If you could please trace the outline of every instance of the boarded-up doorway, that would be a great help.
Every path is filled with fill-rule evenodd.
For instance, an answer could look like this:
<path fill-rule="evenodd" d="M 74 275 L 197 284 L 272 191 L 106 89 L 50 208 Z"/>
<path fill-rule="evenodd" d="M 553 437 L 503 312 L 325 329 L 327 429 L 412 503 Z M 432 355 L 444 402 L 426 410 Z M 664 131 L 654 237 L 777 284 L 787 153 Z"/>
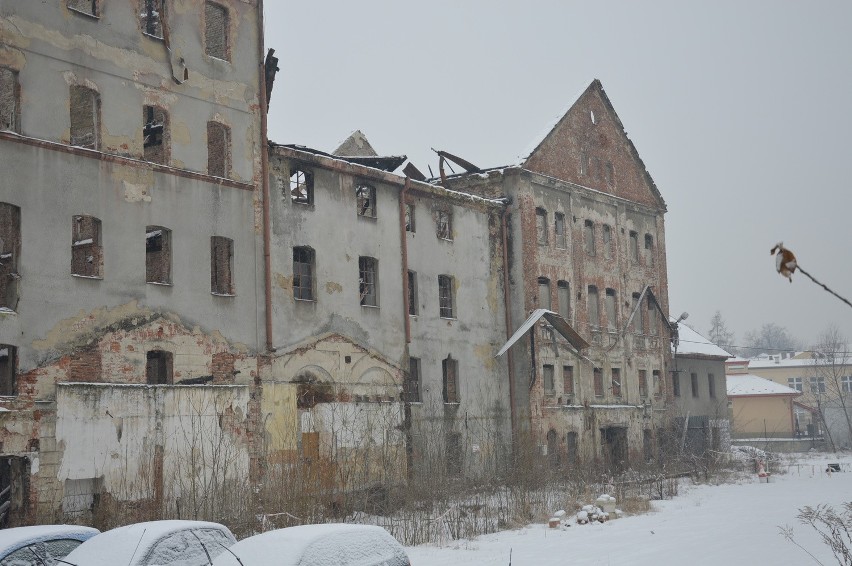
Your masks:
<path fill-rule="evenodd" d="M 16 457 L 2 457 L 0 461 L 0 528 L 24 524 L 28 501 L 27 492 L 27 482 L 29 475 L 29 462 L 26 458 Z"/>
<path fill-rule="evenodd" d="M 604 463 L 607 469 L 612 472 L 621 472 L 627 467 L 627 427 L 608 427 L 600 429 Z"/>

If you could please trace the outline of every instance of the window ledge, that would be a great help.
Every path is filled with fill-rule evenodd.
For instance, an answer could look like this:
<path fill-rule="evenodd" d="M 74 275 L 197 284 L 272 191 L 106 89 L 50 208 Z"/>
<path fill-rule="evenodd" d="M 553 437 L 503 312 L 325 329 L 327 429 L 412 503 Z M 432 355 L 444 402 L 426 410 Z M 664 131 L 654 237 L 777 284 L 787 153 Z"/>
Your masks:
<path fill-rule="evenodd" d="M 234 297 L 237 295 L 234 293 L 225 293 L 211 292 L 212 297 L 213 296 L 224 297 Z"/>
<path fill-rule="evenodd" d="M 360 306 L 365 308 L 374 309 L 378 309 L 381 307 L 378 305 L 373 305 L 361 304 Z"/>
<path fill-rule="evenodd" d="M 8 307 L 0 307 L 0 316 L 7 315 L 5 316 L 10 316 L 18 314 L 14 310 Z"/>
<path fill-rule="evenodd" d="M 161 36 L 157 36 L 143 31 L 142 34 L 143 36 L 156 41 L 160 41 L 163 42 L 165 37 Z"/>
<path fill-rule="evenodd" d="M 150 281 L 146 281 L 146 284 L 159 286 L 172 287 L 173 285 L 172 283 L 168 282 Z"/>
<path fill-rule="evenodd" d="M 99 280 L 103 280 L 103 276 L 92 276 L 73 273 L 71 275 L 76 278 L 82 279 Z"/>
<path fill-rule="evenodd" d="M 297 205 L 297 206 L 306 208 L 312 210 L 316 209 L 315 208 L 315 203 L 311 202 L 306 202 L 302 201 L 294 200 L 291 198 L 290 200 L 293 205 Z M 282 200 L 286 200 L 285 196 Z"/>
<path fill-rule="evenodd" d="M 205 52 L 205 56 L 214 62 L 218 62 L 230 64 L 230 60 L 221 58 L 210 54 Z"/>
<path fill-rule="evenodd" d="M 364 219 L 369 221 L 376 222 L 377 220 L 377 216 L 373 216 L 367 215 L 357 214 L 358 219 Z"/>
<path fill-rule="evenodd" d="M 439 318 L 442 320 L 454 321 L 458 320 L 457 317 L 450 317 L 440 316 Z"/>
<path fill-rule="evenodd" d="M 417 313 L 409 313 L 409 317 L 416 318 L 420 315 Z"/>
<path fill-rule="evenodd" d="M 461 405 L 460 404 L 460 402 L 444 402 L 444 405 L 457 406 Z"/>
<path fill-rule="evenodd" d="M 438 236 L 437 239 L 441 241 L 449 242 L 453 242 L 454 240 L 451 238 L 445 238 Z"/>
<path fill-rule="evenodd" d="M 318 301 L 315 299 L 309 299 L 293 297 L 295 302 L 300 303 L 314 304 Z"/>
<path fill-rule="evenodd" d="M 100 16 L 96 14 L 89 13 L 71 6 L 66 6 L 68 10 L 74 13 L 82 15 L 90 18 L 96 20 L 100 20 Z"/>
<path fill-rule="evenodd" d="M 411 405 L 416 405 L 421 406 L 423 405 L 423 401 L 408 401 L 408 404 Z"/>

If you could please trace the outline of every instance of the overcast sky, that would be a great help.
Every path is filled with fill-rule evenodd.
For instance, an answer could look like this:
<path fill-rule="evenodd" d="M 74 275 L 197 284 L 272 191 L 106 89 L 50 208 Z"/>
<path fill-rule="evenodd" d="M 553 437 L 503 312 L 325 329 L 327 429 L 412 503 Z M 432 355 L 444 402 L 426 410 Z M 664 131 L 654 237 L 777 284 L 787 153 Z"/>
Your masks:
<path fill-rule="evenodd" d="M 671 313 L 690 312 L 689 323 L 706 335 L 713 312 L 720 310 L 740 344 L 745 333 L 768 322 L 778 323 L 808 344 L 832 321 L 852 338 L 852 310 L 798 273 L 791 284 L 777 274 L 769 250 L 780 239 L 796 253 L 803 268 L 841 294 L 852 298 L 852 143 L 852 2 L 744 1 L 684 2 L 680 1 L 600 2 L 471 0 L 404 2 L 399 0 L 303 1 L 266 0 L 266 44 L 281 58 L 270 109 L 269 136 L 275 142 L 300 144 L 331 152 L 352 130 L 361 129 L 380 154 L 405 154 L 424 172 L 438 163 L 429 147 L 447 150 L 485 168 L 511 163 L 560 116 L 593 79 L 598 77 L 667 203 L 666 236 Z"/>

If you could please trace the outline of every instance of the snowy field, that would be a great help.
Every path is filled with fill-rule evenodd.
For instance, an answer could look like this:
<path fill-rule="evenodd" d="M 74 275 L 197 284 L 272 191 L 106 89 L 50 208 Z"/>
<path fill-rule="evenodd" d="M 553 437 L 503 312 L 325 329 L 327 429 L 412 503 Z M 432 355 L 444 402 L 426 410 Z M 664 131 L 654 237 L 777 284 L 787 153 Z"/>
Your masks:
<path fill-rule="evenodd" d="M 543 524 L 452 543 L 445 547 L 425 545 L 406 549 L 414 566 L 483 565 L 509 565 L 516 566 L 559 564 L 630 565 L 672 565 L 707 566 L 769 564 L 776 566 L 817 564 L 805 552 L 786 540 L 779 532 L 780 526 L 793 526 L 796 541 L 810 551 L 825 565 L 836 564 L 829 549 L 822 544 L 814 530 L 795 521 L 799 508 L 827 503 L 839 510 L 842 502 L 852 499 L 852 457 L 822 454 L 799 457 L 786 474 L 774 474 L 772 483 L 758 483 L 756 476 L 734 483 L 717 486 L 682 484 L 679 496 L 672 500 L 652 502 L 653 511 L 647 514 L 620 518 L 609 522 L 549 529 Z M 847 471 L 828 475 L 824 471 L 828 462 L 840 462 Z"/>

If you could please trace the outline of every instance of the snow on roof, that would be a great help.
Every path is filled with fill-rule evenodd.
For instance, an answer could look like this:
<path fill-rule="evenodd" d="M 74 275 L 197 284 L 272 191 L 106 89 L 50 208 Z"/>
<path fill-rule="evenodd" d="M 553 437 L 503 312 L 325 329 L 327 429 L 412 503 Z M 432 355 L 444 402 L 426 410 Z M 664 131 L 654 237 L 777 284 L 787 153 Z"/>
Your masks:
<path fill-rule="evenodd" d="M 99 533 L 99 529 L 75 525 L 39 525 L 4 529 L 0 530 L 0 558 L 14 550 L 38 542 L 57 539 L 71 539 L 84 541 Z"/>
<path fill-rule="evenodd" d="M 678 327 L 679 342 L 677 350 L 677 355 L 695 355 L 716 356 L 728 358 L 733 356 L 723 349 L 711 342 L 698 332 L 683 322 L 677 323 Z M 677 320 L 670 316 L 670 322 L 675 323 Z"/>
<path fill-rule="evenodd" d="M 799 391 L 753 374 L 740 374 L 736 375 L 727 375 L 726 378 L 728 396 L 776 395 L 801 395 Z"/>
<path fill-rule="evenodd" d="M 220 545 L 214 543 L 220 538 L 206 536 L 213 530 L 220 532 L 222 541 L 226 546 L 235 543 L 235 538 L 227 528 L 217 523 L 202 521 L 176 520 L 164 520 L 132 524 L 106 531 L 90 539 L 69 554 L 65 559 L 69 563 L 81 566 L 110 566 L 123 565 L 132 566 L 141 562 L 159 541 L 168 536 L 183 531 L 192 530 L 203 539 L 207 538 L 205 547 L 212 554 L 223 550 Z"/>
<path fill-rule="evenodd" d="M 243 539 L 228 549 L 242 561 L 237 561 L 230 552 L 223 552 L 214 562 L 214 566 L 237 566 L 241 564 L 255 566 L 290 566 L 332 564 L 341 566 L 369 564 L 385 564 L 389 566 L 401 566 L 409 563 L 404 549 L 385 529 L 377 526 L 354 524 L 318 524 L 278 529 Z"/>
<path fill-rule="evenodd" d="M 769 358 L 748 359 L 750 368 L 758 368 L 762 369 L 780 367 L 805 367 L 821 365 L 848 365 L 852 366 L 852 356 L 839 357 L 834 360 L 823 358 L 795 358 L 779 359 L 779 357 Z"/>

